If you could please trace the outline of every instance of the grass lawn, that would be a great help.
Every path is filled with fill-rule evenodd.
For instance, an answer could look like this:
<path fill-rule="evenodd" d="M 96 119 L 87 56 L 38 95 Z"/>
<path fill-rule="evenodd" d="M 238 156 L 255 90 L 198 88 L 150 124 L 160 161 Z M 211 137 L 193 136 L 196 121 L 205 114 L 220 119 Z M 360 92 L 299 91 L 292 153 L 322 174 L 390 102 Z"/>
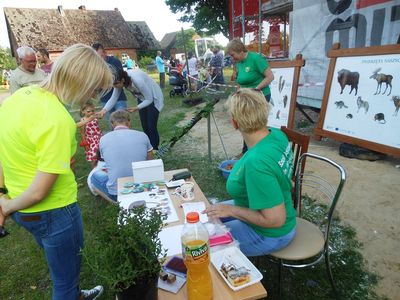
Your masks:
<path fill-rule="evenodd" d="M 15 225 L 12 220 L 8 220 L 6 225 L 11 234 L 6 238 L 0 240 L 0 299 L 51 299 L 51 283 L 44 256 L 30 234 Z M 372 290 L 378 279 L 375 275 L 366 272 L 363 259 L 357 248 L 362 246 L 355 239 L 355 233 L 351 228 L 342 226 L 337 219 L 333 229 L 333 249 L 331 259 L 333 266 L 333 273 L 343 299 L 380 299 Z M 192 151 L 188 152 L 177 144 L 163 159 L 166 170 L 182 168 L 189 168 L 206 196 L 225 200 L 229 197 L 225 190 L 225 181 L 215 166 L 222 158 L 216 157 L 210 162 L 206 156 Z M 333 299 L 323 263 L 313 268 L 284 272 L 284 291 L 285 299 Z M 86 162 L 82 147 L 77 150 L 75 171 L 78 184 L 78 201 L 83 215 L 85 230 L 85 237 L 89 240 L 99 214 L 99 210 L 109 204 L 102 200 L 91 195 L 86 183 L 86 177 L 90 170 L 90 164 Z M 177 129 L 176 124 L 183 119 L 187 113 L 193 112 L 194 108 L 182 105 L 182 97 L 169 98 L 168 76 L 166 77 L 167 87 L 164 92 L 165 96 L 165 107 L 159 118 L 159 130 L 162 142 L 174 136 Z M 263 259 L 260 264 L 260 268 L 264 275 L 263 283 L 268 292 L 268 299 L 278 299 L 277 290 L 277 267 L 268 261 Z M 102 283 L 88 268 L 83 262 L 81 276 L 81 288 L 89 288 Z M 309 211 L 312 217 L 323 211 L 323 207 L 310 199 L 304 209 Z M 138 114 L 133 115 L 132 127 L 141 130 Z M 107 286 L 103 299 L 115 299 Z M 129 104 L 134 105 L 134 100 L 128 91 Z M 103 120 L 101 125 L 104 130 L 108 130 L 108 125 Z M 150 74 L 158 82 L 158 73 Z M 226 74 L 227 83 L 230 75 L 229 70 Z M 75 114 L 76 119 L 80 118 Z"/>

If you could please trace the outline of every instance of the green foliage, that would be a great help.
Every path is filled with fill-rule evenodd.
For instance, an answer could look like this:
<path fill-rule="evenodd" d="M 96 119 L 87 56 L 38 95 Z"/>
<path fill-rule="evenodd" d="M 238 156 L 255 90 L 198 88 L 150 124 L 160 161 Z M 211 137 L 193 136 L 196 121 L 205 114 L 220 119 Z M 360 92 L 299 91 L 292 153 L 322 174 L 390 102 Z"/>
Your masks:
<path fill-rule="evenodd" d="M 193 26 L 197 32 L 204 34 L 211 35 L 222 33 L 228 38 L 229 32 L 229 4 L 228 0 L 167 0 L 165 1 L 173 13 L 182 12 L 183 16 L 178 20 L 185 22 L 192 22 Z"/>
<path fill-rule="evenodd" d="M 152 57 L 148 56 L 143 56 L 139 61 L 138 63 L 140 68 L 142 69 L 146 69 L 146 66 L 152 64 L 154 64 L 154 59 Z"/>
<path fill-rule="evenodd" d="M 195 34 L 196 36 L 196 32 L 193 28 L 189 28 L 191 29 L 184 30 L 182 36 L 182 31 L 178 31 L 176 41 L 174 45 L 177 49 L 185 50 L 184 49 L 185 45 L 186 47 L 186 51 L 189 52 L 195 52 L 195 43 L 193 39 L 192 38 Z"/>
<path fill-rule="evenodd" d="M 11 50 L 8 48 L 4 48 L 0 47 L 0 70 L 4 70 L 4 69 L 8 70 L 11 69 L 11 70 L 16 68 L 17 67 L 17 63 L 15 59 L 16 58 L 13 58 L 11 54 Z"/>
<path fill-rule="evenodd" d="M 163 224 L 161 216 L 159 212 L 153 209 L 147 209 L 143 206 L 129 210 L 121 209 L 116 205 L 110 205 L 104 209 L 101 217 L 94 220 L 97 224 L 83 252 L 83 256 L 89 268 L 109 286 L 115 291 L 122 291 L 137 283 L 152 282 L 157 276 L 161 269 L 161 263 L 158 257 L 165 258 L 165 252 L 162 248 L 158 234 L 161 230 Z"/>
<path fill-rule="evenodd" d="M 139 61 L 144 57 L 148 57 L 155 58 L 157 54 L 157 50 L 149 50 L 145 51 L 139 50 L 136 52 L 137 56 L 137 61 Z"/>

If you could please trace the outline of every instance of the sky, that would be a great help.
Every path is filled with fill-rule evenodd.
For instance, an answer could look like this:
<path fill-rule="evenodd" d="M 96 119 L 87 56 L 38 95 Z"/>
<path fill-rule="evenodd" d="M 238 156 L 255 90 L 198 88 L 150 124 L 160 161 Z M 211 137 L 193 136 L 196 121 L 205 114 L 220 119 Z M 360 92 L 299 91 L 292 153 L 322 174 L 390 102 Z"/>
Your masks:
<path fill-rule="evenodd" d="M 169 9 L 164 0 L 120 0 L 113 3 L 113 1 L 85 0 L 41 0 L 37 1 L 33 0 L 0 0 L 0 8 L 7 7 L 36 8 L 56 9 L 60 4 L 65 9 L 77 9 L 81 5 L 85 5 L 87 10 L 112 10 L 117 7 L 126 21 L 145 21 L 159 42 L 165 34 L 171 32 L 178 31 L 182 28 L 187 29 L 191 27 L 191 23 L 183 23 L 176 20 L 181 16 L 172 13 Z M 9 41 L 3 11 L 0 11 L 0 46 L 5 47 L 9 47 Z M 229 41 L 221 35 L 215 37 L 221 45 L 225 45 Z"/>

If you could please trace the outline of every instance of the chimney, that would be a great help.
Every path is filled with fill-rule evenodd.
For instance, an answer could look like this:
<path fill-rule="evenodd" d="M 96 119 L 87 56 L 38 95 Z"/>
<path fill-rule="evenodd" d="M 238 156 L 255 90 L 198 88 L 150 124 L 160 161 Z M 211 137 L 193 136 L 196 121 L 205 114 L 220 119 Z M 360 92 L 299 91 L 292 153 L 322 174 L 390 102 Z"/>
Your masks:
<path fill-rule="evenodd" d="M 119 9 L 118 8 L 114 8 L 114 11 L 119 12 Z"/>
<path fill-rule="evenodd" d="M 65 15 L 63 10 L 63 6 L 61 5 L 59 5 L 58 7 L 58 11 L 62 17 L 63 16 Z"/>
<path fill-rule="evenodd" d="M 82 5 L 77 8 L 80 10 L 86 10 L 86 9 L 85 5 Z"/>

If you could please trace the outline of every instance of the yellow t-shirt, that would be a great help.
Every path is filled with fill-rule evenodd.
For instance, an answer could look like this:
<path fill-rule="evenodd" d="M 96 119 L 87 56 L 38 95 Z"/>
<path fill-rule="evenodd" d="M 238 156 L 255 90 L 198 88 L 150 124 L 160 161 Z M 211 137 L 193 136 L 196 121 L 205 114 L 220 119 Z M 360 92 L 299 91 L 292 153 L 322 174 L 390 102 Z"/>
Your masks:
<path fill-rule="evenodd" d="M 37 171 L 55 174 L 60 174 L 46 198 L 34 205 L 21 211 L 26 213 L 37 212 L 63 207 L 77 201 L 77 186 L 74 175 L 70 167 L 70 160 L 76 150 L 76 124 L 67 110 L 56 96 L 36 86 L 29 86 L 19 90 L 7 99 L 0 108 L 0 162 L 2 166 L 5 180 L 5 184 L 9 191 L 9 197 L 15 198 L 24 192 L 30 185 Z"/>

